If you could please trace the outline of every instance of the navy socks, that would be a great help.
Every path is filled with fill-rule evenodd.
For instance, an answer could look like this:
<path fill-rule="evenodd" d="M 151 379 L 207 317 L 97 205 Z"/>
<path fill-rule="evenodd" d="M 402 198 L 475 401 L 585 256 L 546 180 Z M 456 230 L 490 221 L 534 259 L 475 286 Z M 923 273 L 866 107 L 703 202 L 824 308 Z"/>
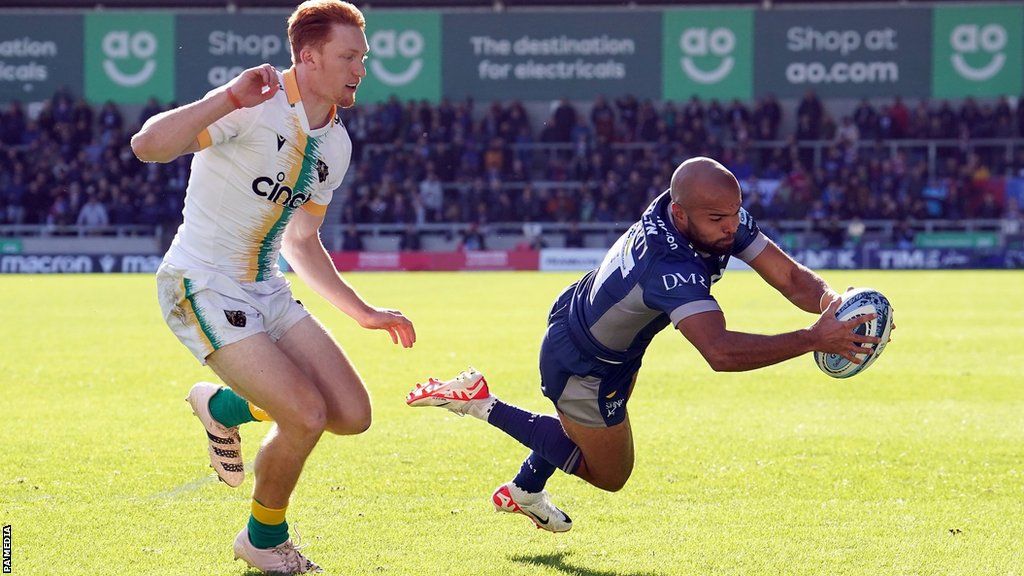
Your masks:
<path fill-rule="evenodd" d="M 560 422 L 556 417 L 531 413 L 498 400 L 492 407 L 487 421 L 533 450 L 532 454 L 527 458 L 515 480 L 516 485 L 529 492 L 539 492 L 557 467 L 569 474 L 573 474 L 581 461 L 581 453 L 579 449 L 565 433 Z"/>

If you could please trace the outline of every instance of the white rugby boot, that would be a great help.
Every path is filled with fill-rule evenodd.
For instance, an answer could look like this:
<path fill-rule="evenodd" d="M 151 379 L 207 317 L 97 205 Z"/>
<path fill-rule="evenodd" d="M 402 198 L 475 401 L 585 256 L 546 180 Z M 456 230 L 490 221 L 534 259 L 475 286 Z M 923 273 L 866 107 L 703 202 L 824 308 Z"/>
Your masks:
<path fill-rule="evenodd" d="M 291 539 L 277 546 L 267 549 L 256 548 L 249 540 L 247 528 L 243 528 L 234 541 L 234 552 L 236 560 L 241 559 L 250 566 L 268 574 L 279 575 L 288 575 L 314 573 L 320 573 L 324 570 L 319 566 L 304 556 L 300 551 L 301 547 L 294 544 Z"/>
<path fill-rule="evenodd" d="M 486 380 L 482 374 L 471 367 L 451 380 L 442 382 L 431 377 L 426 384 L 418 384 L 407 396 L 406 401 L 409 406 L 417 407 L 424 406 L 436 406 L 443 407 L 459 415 L 466 415 L 474 404 L 479 407 L 484 404 L 476 401 L 492 399 Z"/>
<path fill-rule="evenodd" d="M 222 425 L 212 417 L 208 404 L 213 395 L 222 388 L 218 385 L 208 382 L 199 382 L 190 389 L 186 401 L 191 405 L 193 412 L 204 426 L 208 441 L 208 451 L 210 459 L 210 465 L 216 472 L 220 480 L 232 488 L 242 484 L 244 480 L 244 466 L 241 449 L 241 440 L 237 426 L 229 428 Z"/>
<path fill-rule="evenodd" d="M 570 517 L 552 503 L 547 492 L 529 493 L 516 486 L 512 481 L 498 487 L 492 495 L 492 502 L 496 511 L 521 514 L 527 517 L 535 524 L 537 528 L 556 533 L 569 531 L 572 527 L 572 521 Z"/>

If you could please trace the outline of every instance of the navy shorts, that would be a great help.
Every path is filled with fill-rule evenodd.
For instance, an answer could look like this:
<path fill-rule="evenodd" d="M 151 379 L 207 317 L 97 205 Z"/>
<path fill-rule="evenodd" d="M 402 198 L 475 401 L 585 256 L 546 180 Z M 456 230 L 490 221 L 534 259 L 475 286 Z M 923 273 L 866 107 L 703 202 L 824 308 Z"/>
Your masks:
<path fill-rule="evenodd" d="M 635 376 L 640 369 L 642 357 L 619 364 L 607 363 L 581 352 L 571 340 L 567 321 L 568 303 L 573 291 L 571 286 L 556 301 L 549 317 L 549 323 L 541 346 L 539 363 L 542 393 L 551 400 L 558 410 L 574 421 L 588 427 L 601 428 L 613 426 L 622 422 L 626 416 L 626 406 Z"/>

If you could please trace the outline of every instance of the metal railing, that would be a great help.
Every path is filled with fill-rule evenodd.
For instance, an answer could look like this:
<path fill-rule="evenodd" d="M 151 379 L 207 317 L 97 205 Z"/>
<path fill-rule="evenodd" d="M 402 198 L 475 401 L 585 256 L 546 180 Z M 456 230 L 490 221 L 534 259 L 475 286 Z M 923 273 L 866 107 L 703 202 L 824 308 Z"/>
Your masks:
<path fill-rule="evenodd" d="M 494 222 L 479 226 L 482 232 L 489 234 L 523 233 L 527 228 L 533 233 L 564 233 L 574 229 L 584 233 L 621 232 L 626 230 L 634 220 L 618 222 L 597 222 L 577 223 L 555 222 Z M 972 219 L 968 220 L 908 220 L 907 223 L 912 231 L 925 233 L 944 232 L 986 232 L 1003 233 L 1007 228 L 1007 219 Z M 321 235 L 340 237 L 346 230 L 354 227 L 360 234 L 381 235 L 392 235 L 405 233 L 411 224 L 390 223 L 362 223 L 358 224 L 328 224 L 321 228 Z M 779 234 L 810 233 L 820 231 L 822 223 L 811 220 L 765 220 L 758 221 Z M 412 224 L 415 231 L 422 234 L 442 234 L 459 233 L 469 229 L 476 224 L 460 222 L 456 223 L 434 223 Z M 863 220 L 865 234 L 892 234 L 899 222 L 892 220 Z M 841 225 L 849 225 L 848 221 L 841 221 Z"/>
<path fill-rule="evenodd" d="M 30 224 L 12 225 L 0 225 L 0 238 L 65 237 L 158 237 L 162 235 L 163 227 L 146 225 L 114 225 L 102 227 L 69 225 L 57 226 Z M 585 233 L 622 232 L 632 224 L 634 220 L 611 222 L 551 222 L 521 221 L 491 222 L 479 227 L 486 233 L 523 233 L 527 228 L 533 233 L 563 233 L 575 229 Z M 968 220 L 907 220 L 908 226 L 915 232 L 1005 232 L 1012 221 L 1001 219 L 972 219 Z M 358 224 L 323 224 L 321 234 L 325 236 L 342 236 L 345 230 L 353 227 L 362 234 L 379 235 L 401 234 L 409 229 L 410 224 L 396 223 L 362 223 Z M 811 233 L 819 230 L 822 223 L 804 219 L 791 219 L 781 220 L 761 219 L 761 223 L 779 233 Z M 446 234 L 463 232 L 476 224 L 465 222 L 436 222 L 411 225 L 416 232 L 423 234 Z M 865 233 L 891 234 L 899 222 L 891 220 L 864 220 Z"/>
<path fill-rule="evenodd" d="M 20 240 L 31 238 L 62 240 L 60 251 L 76 252 L 76 244 L 80 238 L 129 239 L 149 238 L 159 240 L 162 252 L 170 241 L 160 226 L 131 225 L 102 227 L 29 225 L 0 225 L 0 252 L 21 252 Z M 589 239 L 588 246 L 610 246 L 634 221 L 576 223 L 554 222 L 495 222 L 480 226 L 479 231 L 487 237 L 525 240 L 539 237 L 559 245 L 558 236 L 577 230 Z M 441 238 L 443 245 L 458 238 L 475 224 L 460 222 L 450 223 L 400 224 L 396 223 L 326 224 L 321 229 L 321 238 L 328 250 L 337 251 L 342 249 L 345 232 L 353 228 L 363 237 L 384 240 L 384 244 L 377 244 L 376 250 L 392 250 L 397 245 L 398 237 L 406 233 L 410 228 L 421 237 Z M 912 220 L 907 222 L 914 233 L 957 232 L 966 234 L 985 233 L 993 235 L 997 246 L 1021 245 L 1024 240 L 1024 221 L 999 219 L 975 220 Z M 764 219 L 760 221 L 763 230 L 788 250 L 820 247 L 824 245 L 823 224 L 809 220 L 773 220 Z M 890 220 L 865 220 L 858 236 L 863 242 L 875 245 L 891 244 L 898 223 Z M 840 222 L 843 229 L 848 231 L 849 222 Z"/>
<path fill-rule="evenodd" d="M 130 225 L 110 225 L 104 226 L 28 224 L 2 224 L 0 228 L 0 238 L 53 237 L 158 237 L 162 235 L 162 226 L 157 226 L 136 224 Z"/>

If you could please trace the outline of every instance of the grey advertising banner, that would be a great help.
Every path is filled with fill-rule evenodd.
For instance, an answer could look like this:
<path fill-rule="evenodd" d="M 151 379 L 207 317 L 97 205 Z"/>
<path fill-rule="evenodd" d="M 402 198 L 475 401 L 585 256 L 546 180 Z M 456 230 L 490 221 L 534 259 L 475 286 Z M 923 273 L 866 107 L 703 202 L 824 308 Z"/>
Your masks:
<path fill-rule="evenodd" d="M 931 10 L 926 8 L 846 10 L 842 9 L 758 11 L 755 20 L 754 86 L 757 94 L 774 93 L 782 97 L 799 96 L 810 88 L 825 97 L 928 96 L 930 89 L 931 51 Z"/>
<path fill-rule="evenodd" d="M 176 94 L 177 99 L 183 103 L 200 98 L 210 90 L 225 83 L 247 68 L 269 62 L 282 71 L 291 65 L 290 49 L 286 34 L 288 12 L 268 14 L 236 14 L 232 15 L 184 14 L 177 15 L 177 21 Z"/>
<path fill-rule="evenodd" d="M 656 12 L 635 13 L 600 12 L 596 13 L 443 14 L 443 95 L 455 98 L 470 96 L 482 99 L 498 98 L 509 99 L 590 99 L 599 94 L 614 96 L 628 93 L 643 98 L 659 98 L 661 93 L 661 14 Z"/>
<path fill-rule="evenodd" d="M 48 99 L 60 86 L 66 86 L 76 95 L 83 95 L 83 19 L 81 15 L 27 15 L 5 14 L 0 20 L 0 101 L 18 100 L 33 101 Z"/>

